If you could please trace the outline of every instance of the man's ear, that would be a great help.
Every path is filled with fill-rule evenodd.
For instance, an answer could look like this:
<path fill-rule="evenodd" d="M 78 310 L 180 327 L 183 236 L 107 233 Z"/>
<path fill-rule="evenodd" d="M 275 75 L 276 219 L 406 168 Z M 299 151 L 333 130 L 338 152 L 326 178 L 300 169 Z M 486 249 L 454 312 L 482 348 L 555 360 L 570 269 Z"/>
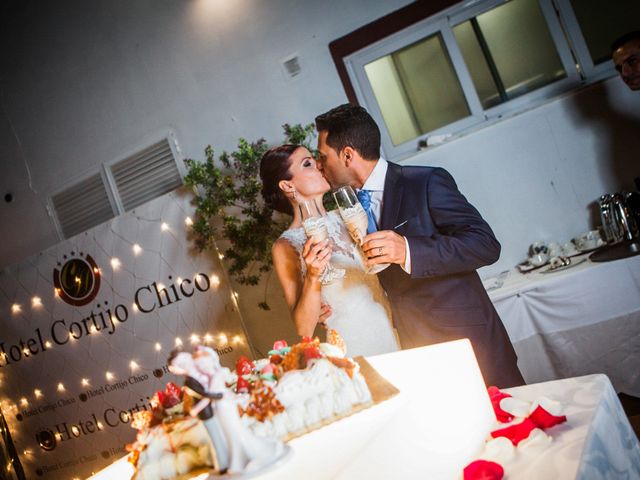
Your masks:
<path fill-rule="evenodd" d="M 349 167 L 352 161 L 355 160 L 357 152 L 351 147 L 349 146 L 345 146 L 347 147 L 344 147 L 341 153 L 342 159 L 346 167 Z"/>

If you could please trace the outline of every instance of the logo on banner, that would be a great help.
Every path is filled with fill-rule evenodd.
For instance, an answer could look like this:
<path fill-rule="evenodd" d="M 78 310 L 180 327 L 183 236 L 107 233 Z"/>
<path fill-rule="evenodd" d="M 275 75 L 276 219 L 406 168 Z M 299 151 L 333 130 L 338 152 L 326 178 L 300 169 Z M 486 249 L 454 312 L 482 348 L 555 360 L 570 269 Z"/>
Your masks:
<path fill-rule="evenodd" d="M 71 253 L 72 257 L 63 264 L 58 262 L 59 269 L 54 267 L 53 276 L 54 285 L 57 293 L 62 300 L 71 305 L 76 306 L 82 306 L 87 304 L 95 298 L 100 288 L 100 270 L 93 258 L 89 254 L 83 255 L 82 251 L 77 258 L 72 251 Z M 65 254 L 64 259 L 68 258 Z"/>

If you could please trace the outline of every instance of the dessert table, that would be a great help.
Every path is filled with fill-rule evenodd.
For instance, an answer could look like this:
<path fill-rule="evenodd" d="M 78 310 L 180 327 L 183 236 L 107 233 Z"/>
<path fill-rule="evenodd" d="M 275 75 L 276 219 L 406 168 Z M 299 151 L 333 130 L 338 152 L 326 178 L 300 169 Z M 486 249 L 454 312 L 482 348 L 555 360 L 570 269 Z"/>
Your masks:
<path fill-rule="evenodd" d="M 572 258 L 573 262 L 585 261 L 565 270 L 545 274 L 546 267 L 524 274 L 514 270 L 510 271 L 499 288 L 495 278 L 486 279 L 484 285 L 508 332 L 519 359 L 518 364 L 528 384 L 595 373 L 606 373 L 617 391 L 640 397 L 640 294 L 640 256 L 603 263 L 593 263 L 584 255 Z"/>
<path fill-rule="evenodd" d="M 258 475 L 231 477 L 269 479 L 296 478 L 314 479 L 393 478 L 413 478 L 460 479 L 463 466 L 481 454 L 488 432 L 498 427 L 468 342 L 463 340 L 371 357 L 366 360 L 401 392 L 395 397 L 289 442 L 291 454 Z M 553 441 L 541 447 L 527 449 L 518 447 L 516 454 L 503 465 L 508 479 L 560 478 L 565 479 L 640 478 L 640 447 L 609 380 L 602 374 L 507 389 L 516 398 L 533 402 L 542 395 L 561 403 L 568 422 L 546 430 Z M 92 479 L 130 479 L 133 470 L 123 457 L 97 474 Z"/>

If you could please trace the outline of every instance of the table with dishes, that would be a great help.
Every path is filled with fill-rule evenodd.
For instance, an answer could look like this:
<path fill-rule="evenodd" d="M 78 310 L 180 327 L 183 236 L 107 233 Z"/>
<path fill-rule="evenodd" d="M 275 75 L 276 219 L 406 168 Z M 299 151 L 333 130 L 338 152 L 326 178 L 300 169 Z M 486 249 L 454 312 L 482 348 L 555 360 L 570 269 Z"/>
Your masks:
<path fill-rule="evenodd" d="M 545 266 L 524 274 L 515 269 L 484 281 L 485 287 L 508 332 L 519 359 L 518 363 L 527 384 L 595 373 L 606 373 L 617 391 L 640 397 L 640 293 L 640 255 L 603 263 L 593 263 L 587 254 L 571 257 L 571 266 L 554 270 Z"/>

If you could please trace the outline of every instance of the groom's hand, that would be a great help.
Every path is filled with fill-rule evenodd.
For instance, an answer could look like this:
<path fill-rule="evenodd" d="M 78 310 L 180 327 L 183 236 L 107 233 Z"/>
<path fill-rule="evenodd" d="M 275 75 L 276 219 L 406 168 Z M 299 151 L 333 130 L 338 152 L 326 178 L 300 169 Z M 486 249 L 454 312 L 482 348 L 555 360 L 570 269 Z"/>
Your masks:
<path fill-rule="evenodd" d="M 384 263 L 392 263 L 404 265 L 406 257 L 406 245 L 404 237 L 391 230 L 384 230 L 371 233 L 365 237 L 363 245 L 363 250 L 368 259 L 367 266 Z"/>

